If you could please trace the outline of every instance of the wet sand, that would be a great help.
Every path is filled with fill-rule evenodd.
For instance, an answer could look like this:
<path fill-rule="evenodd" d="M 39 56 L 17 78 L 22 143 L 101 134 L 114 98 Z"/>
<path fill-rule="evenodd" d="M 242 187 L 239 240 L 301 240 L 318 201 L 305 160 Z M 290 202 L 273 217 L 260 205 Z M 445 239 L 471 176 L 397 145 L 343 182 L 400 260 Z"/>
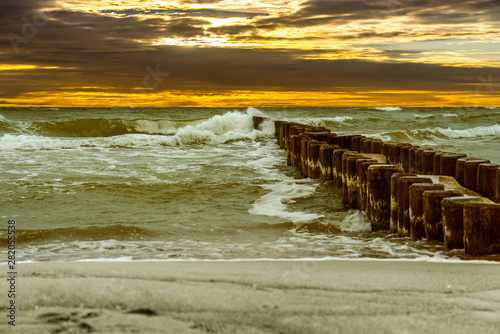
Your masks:
<path fill-rule="evenodd" d="M 279 261 L 225 262 L 188 262 L 84 262 L 19 264 L 17 282 L 17 315 L 15 332 L 26 333 L 292 333 L 498 333 L 500 326 L 500 263 L 439 263 L 387 261 Z M 11 332 L 6 319 L 7 292 L 6 277 L 7 268 L 4 263 L 0 268 L 2 280 L 1 306 L 3 310 L 0 333 Z"/>

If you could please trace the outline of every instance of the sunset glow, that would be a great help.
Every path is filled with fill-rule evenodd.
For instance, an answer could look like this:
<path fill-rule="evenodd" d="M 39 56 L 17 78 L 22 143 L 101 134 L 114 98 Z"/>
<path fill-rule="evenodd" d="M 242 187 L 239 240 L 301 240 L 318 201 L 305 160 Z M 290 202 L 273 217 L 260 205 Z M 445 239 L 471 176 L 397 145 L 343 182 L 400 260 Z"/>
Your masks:
<path fill-rule="evenodd" d="M 65 106 L 264 106 L 340 106 L 389 105 L 412 106 L 492 106 L 500 104 L 500 4 L 492 0 L 460 1 L 363 0 L 247 1 L 190 0 L 176 1 L 89 1 L 67 0 L 23 1 L 7 0 L 0 4 L 2 28 L 0 105 Z"/>

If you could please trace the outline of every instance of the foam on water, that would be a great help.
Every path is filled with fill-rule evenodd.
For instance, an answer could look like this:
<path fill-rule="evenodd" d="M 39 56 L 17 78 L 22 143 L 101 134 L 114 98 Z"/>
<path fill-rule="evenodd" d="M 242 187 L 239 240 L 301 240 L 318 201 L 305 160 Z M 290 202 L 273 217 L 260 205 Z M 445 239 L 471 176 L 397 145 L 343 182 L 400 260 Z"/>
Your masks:
<path fill-rule="evenodd" d="M 288 179 L 277 183 L 263 185 L 261 186 L 265 189 L 271 190 L 271 192 L 265 195 L 254 202 L 251 209 L 249 209 L 249 214 L 262 215 L 274 217 L 279 217 L 298 224 L 303 223 L 323 217 L 322 215 L 299 212 L 289 212 L 286 203 L 294 203 L 294 199 L 311 196 L 315 191 L 317 184 L 312 183 L 311 180 L 306 179 L 301 180 Z"/>
<path fill-rule="evenodd" d="M 341 222 L 333 221 L 330 223 L 338 228 L 342 231 L 349 232 L 366 232 L 371 231 L 371 223 L 367 218 L 365 213 L 361 211 L 357 210 L 349 210 L 345 218 Z"/>
<path fill-rule="evenodd" d="M 418 119 L 425 119 L 435 117 L 435 115 L 431 114 L 414 114 L 414 117 Z"/>
<path fill-rule="evenodd" d="M 4 134 L 0 139 L 0 147 L 5 150 L 21 149 L 26 150 L 39 150 L 78 149 L 88 147 L 108 148 L 117 147 L 140 147 L 206 144 L 221 144 L 236 140 L 254 140 L 264 137 L 273 136 L 274 130 L 267 121 L 262 130 L 254 130 L 252 115 L 256 113 L 256 109 L 249 109 L 248 113 L 228 112 L 223 115 L 217 115 L 205 121 L 196 121 L 196 124 L 191 124 L 177 129 L 173 129 L 170 121 L 150 121 L 144 120 L 123 122 L 135 122 L 134 126 L 140 128 L 145 132 L 152 133 L 163 132 L 171 136 L 130 133 L 113 136 L 104 136 L 89 138 L 67 138 L 47 137 L 42 135 L 12 134 Z"/>
<path fill-rule="evenodd" d="M 353 117 L 347 116 L 337 116 L 335 117 L 331 117 L 309 118 L 305 117 L 287 118 L 283 118 L 284 121 L 293 122 L 304 124 L 317 127 L 327 127 L 330 125 L 336 125 L 344 123 L 353 120 Z"/>
<path fill-rule="evenodd" d="M 374 109 L 382 111 L 400 111 L 403 110 L 399 107 L 375 107 Z"/>
<path fill-rule="evenodd" d="M 495 124 L 490 126 L 481 126 L 473 128 L 470 128 L 462 130 L 456 130 L 449 128 L 446 129 L 438 127 L 433 129 L 427 129 L 430 131 L 441 134 L 453 139 L 462 138 L 473 138 L 489 136 L 500 136 L 500 124 Z"/>

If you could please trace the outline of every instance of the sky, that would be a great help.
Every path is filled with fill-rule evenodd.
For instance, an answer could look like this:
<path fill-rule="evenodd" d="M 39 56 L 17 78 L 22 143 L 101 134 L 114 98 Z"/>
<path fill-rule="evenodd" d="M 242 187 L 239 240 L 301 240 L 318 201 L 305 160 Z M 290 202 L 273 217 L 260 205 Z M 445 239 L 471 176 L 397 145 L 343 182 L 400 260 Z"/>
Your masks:
<path fill-rule="evenodd" d="M 500 106 L 500 0 L 324 0 L 282 1 L 192 0 L 167 1 L 71 0 L 0 0 L 0 106 L 103 106 L 210 107 L 283 106 Z"/>

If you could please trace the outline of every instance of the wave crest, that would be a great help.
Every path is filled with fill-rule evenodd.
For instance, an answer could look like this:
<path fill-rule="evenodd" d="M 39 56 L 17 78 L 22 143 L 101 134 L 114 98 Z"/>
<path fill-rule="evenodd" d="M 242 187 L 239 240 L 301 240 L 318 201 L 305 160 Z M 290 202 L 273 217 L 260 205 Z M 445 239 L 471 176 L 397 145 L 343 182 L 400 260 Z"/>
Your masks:
<path fill-rule="evenodd" d="M 66 136 L 44 136 L 41 130 L 25 133 L 13 132 L 5 134 L 0 139 L 0 144 L 3 149 L 26 149 L 30 150 L 51 149 L 66 149 L 88 147 L 144 147 L 161 145 L 165 146 L 199 144 L 220 144 L 238 140 L 254 140 L 264 137 L 271 137 L 274 133 L 274 127 L 264 124 L 262 130 L 254 130 L 253 125 L 252 111 L 245 113 L 234 111 L 221 115 L 217 115 L 208 119 L 191 121 L 145 120 L 113 120 L 109 123 L 93 130 L 82 130 L 75 133 L 67 130 L 75 124 L 62 128 Z M 60 131 L 62 123 L 67 124 L 75 121 L 68 121 L 57 124 L 44 122 L 45 129 L 52 127 Z M 96 125 L 102 122 L 102 120 L 83 120 L 90 124 Z M 95 137 L 93 138 L 74 138 L 76 137 Z M 83 121 L 77 121 L 80 126 Z M 82 131 L 87 135 L 80 135 Z"/>

